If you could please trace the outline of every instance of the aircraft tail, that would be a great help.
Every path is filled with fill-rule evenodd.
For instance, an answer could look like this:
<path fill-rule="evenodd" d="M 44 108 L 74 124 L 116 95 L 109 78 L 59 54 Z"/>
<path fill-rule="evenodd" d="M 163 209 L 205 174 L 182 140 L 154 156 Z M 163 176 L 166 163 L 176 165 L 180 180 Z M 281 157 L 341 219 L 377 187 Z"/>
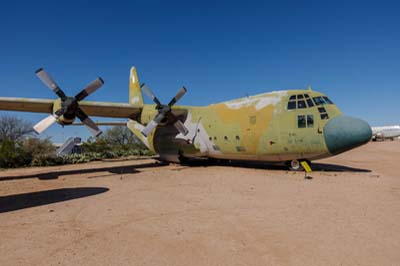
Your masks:
<path fill-rule="evenodd" d="M 144 105 L 143 98 L 140 86 L 140 84 L 136 69 L 134 66 L 132 66 L 130 71 L 129 88 L 129 103 L 132 105 L 141 107 Z"/>

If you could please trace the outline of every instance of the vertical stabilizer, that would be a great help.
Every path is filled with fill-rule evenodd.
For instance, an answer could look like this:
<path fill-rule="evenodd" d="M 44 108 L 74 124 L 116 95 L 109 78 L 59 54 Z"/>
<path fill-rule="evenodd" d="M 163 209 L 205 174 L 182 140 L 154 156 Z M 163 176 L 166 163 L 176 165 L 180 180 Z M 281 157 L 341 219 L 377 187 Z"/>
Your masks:
<path fill-rule="evenodd" d="M 140 106 L 140 107 L 144 105 L 142 93 L 140 88 L 140 84 L 136 69 L 134 66 L 132 66 L 130 71 L 129 88 L 129 103 L 136 106 Z"/>

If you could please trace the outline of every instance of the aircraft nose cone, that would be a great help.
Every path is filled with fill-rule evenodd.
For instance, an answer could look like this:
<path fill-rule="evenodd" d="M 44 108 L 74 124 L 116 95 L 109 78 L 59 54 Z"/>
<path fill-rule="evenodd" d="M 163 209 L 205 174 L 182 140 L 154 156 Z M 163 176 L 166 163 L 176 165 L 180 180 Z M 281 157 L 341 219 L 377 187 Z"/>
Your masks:
<path fill-rule="evenodd" d="M 346 116 L 339 116 L 332 119 L 325 125 L 324 130 L 324 136 L 326 144 L 330 153 L 333 154 L 337 154 L 351 149 L 364 144 L 370 140 L 372 136 L 372 132 L 371 128 L 368 123 L 360 119 L 350 117 Z"/>

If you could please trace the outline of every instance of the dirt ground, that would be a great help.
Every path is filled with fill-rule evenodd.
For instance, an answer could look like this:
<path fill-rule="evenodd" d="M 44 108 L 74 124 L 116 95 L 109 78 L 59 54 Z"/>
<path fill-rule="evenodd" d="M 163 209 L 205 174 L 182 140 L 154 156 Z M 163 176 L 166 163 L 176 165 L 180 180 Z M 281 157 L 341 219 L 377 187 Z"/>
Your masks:
<path fill-rule="evenodd" d="M 152 159 L 133 161 L 97 162 L 81 165 L 9 170 L 0 172 L 0 265 L 230 265 L 400 265 L 400 141 L 370 143 L 360 148 L 335 157 L 320 161 L 316 165 L 311 179 L 305 179 L 303 173 L 274 168 L 215 165 L 190 167 L 158 164 Z"/>

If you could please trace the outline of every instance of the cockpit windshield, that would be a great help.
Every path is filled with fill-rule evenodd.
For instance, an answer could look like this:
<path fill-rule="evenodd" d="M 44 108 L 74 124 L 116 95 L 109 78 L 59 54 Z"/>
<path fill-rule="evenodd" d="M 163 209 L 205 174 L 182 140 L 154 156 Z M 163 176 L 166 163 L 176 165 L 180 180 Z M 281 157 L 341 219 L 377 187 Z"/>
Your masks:
<path fill-rule="evenodd" d="M 299 95 L 294 95 L 290 96 L 287 108 L 288 110 L 299 109 L 309 108 L 314 106 L 314 104 L 312 100 L 308 94 L 297 94 Z"/>
<path fill-rule="evenodd" d="M 323 97 L 323 98 L 327 104 L 333 104 L 333 102 L 326 96 Z"/>
<path fill-rule="evenodd" d="M 297 94 L 299 95 L 294 95 L 290 96 L 287 107 L 288 110 L 299 109 L 310 108 L 314 106 L 314 105 L 318 106 L 322 105 L 333 104 L 333 102 L 326 96 L 317 96 L 312 98 L 307 94 Z"/>
<path fill-rule="evenodd" d="M 318 97 L 313 97 L 313 99 L 316 105 L 322 105 L 329 104 L 333 104 L 333 102 L 326 96 L 316 96 Z"/>

